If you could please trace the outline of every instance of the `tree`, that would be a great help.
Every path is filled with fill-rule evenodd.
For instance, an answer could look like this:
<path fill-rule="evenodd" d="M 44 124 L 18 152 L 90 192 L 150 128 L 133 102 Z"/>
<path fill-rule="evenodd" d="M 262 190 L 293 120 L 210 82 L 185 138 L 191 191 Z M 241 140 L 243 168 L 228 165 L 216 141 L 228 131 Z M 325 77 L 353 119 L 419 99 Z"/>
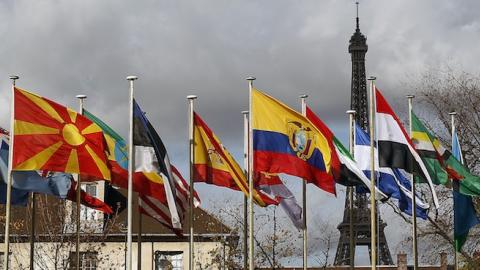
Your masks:
<path fill-rule="evenodd" d="M 459 114 L 455 121 L 466 164 L 473 173 L 480 174 L 480 76 L 461 71 L 448 66 L 440 68 L 431 68 L 413 80 L 407 86 L 411 93 L 416 93 L 417 97 L 414 110 L 442 142 L 445 147 L 451 147 L 451 126 L 449 112 L 455 111 Z M 421 260 L 431 263 L 439 256 L 431 256 L 443 251 L 451 255 L 454 255 L 453 242 L 453 205 L 451 189 L 443 186 L 437 186 L 436 190 L 440 201 L 440 208 L 430 211 L 427 221 L 418 223 L 419 253 Z M 480 228 L 475 228 L 470 231 L 469 237 L 461 252 L 466 267 L 479 267 L 478 260 L 474 260 L 474 255 L 480 245 Z M 396 213 L 404 217 L 406 222 L 410 222 L 410 218 L 404 216 L 396 207 L 392 205 Z M 479 198 L 474 198 L 477 210 L 480 202 Z M 427 194 L 425 187 L 421 187 L 420 191 L 423 195 Z M 409 238 L 401 244 L 410 244 L 411 238 Z"/>

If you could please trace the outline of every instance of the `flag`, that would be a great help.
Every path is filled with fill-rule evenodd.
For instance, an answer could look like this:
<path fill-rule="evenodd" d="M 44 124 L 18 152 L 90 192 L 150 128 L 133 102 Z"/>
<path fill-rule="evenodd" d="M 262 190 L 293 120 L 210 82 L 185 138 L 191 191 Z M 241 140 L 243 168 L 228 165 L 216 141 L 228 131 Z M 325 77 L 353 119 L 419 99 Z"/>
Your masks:
<path fill-rule="evenodd" d="M 286 187 L 278 175 L 273 175 L 269 174 L 261 173 L 257 182 L 259 189 L 276 198 L 279 202 L 279 204 L 284 211 L 297 229 L 301 230 L 305 228 L 304 224 L 303 213 L 302 207 L 298 204 L 296 199 L 292 192 Z"/>
<path fill-rule="evenodd" d="M 51 195 L 61 199 L 65 199 L 70 188 L 73 178 L 71 174 L 61 173 L 48 173 L 45 177 L 40 175 L 37 171 L 12 171 L 12 191 L 15 197 L 21 198 L 26 197 L 29 192 L 41 193 Z M 2 184 L 5 184 L 6 189 L 8 165 L 9 139 L 8 134 L 2 133 L 0 136 L 0 168 L 2 180 Z M 15 198 L 12 197 L 14 202 Z"/>
<path fill-rule="evenodd" d="M 426 166 L 430 176 L 434 183 L 451 186 L 449 179 L 459 181 L 457 191 L 465 195 L 476 196 L 480 196 L 480 177 L 472 174 L 464 164 L 456 158 L 451 152 L 444 148 L 439 139 L 432 134 L 412 111 L 412 139 L 418 150 L 419 153 Z M 453 149 L 454 151 L 458 151 L 457 156 L 461 152 L 457 149 Z M 420 176 L 416 176 L 422 180 L 424 178 Z M 455 142 L 452 146 L 455 146 Z"/>
<path fill-rule="evenodd" d="M 476 225 L 480 223 L 480 219 L 475 209 L 471 196 L 463 194 L 459 192 L 459 185 L 458 181 L 454 181 L 453 186 L 454 187 L 453 192 L 454 221 L 454 236 L 455 248 L 457 252 L 461 252 L 462 247 L 466 241 L 468 236 L 469 230 Z M 456 130 L 453 131 L 452 138 L 452 154 L 459 162 L 463 164 L 463 158 L 459 141 L 457 135 Z"/>
<path fill-rule="evenodd" d="M 416 151 L 412 142 L 405 129 L 400 122 L 398 118 L 378 89 L 375 89 L 376 105 L 376 113 L 375 117 L 376 121 L 376 129 L 378 149 L 379 167 L 397 168 L 402 169 L 409 173 L 413 173 L 421 175 L 426 179 L 432 194 L 434 204 L 438 208 L 439 205 L 438 200 L 433 183 L 423 162 Z"/>
<path fill-rule="evenodd" d="M 104 122 L 88 111 L 84 109 L 84 116 L 86 117 L 99 126 L 103 131 L 108 148 L 108 164 L 111 169 L 111 184 L 128 190 L 128 148 L 123 138 Z M 141 194 L 156 198 L 157 200 L 164 201 L 166 200 L 165 189 L 163 185 L 163 180 L 160 174 L 156 173 L 140 171 L 135 171 L 133 177 L 133 190 Z"/>
<path fill-rule="evenodd" d="M 104 202 L 103 201 L 88 194 L 88 193 L 83 190 L 81 190 L 80 203 L 85 206 L 96 210 L 101 211 L 106 214 L 112 214 L 113 212 L 111 208 Z M 70 190 L 68 192 L 67 197 L 66 199 L 76 203 L 77 199 L 77 189 L 79 188 L 77 182 L 73 180 L 72 183 Z"/>
<path fill-rule="evenodd" d="M 135 147 L 135 172 L 145 172 L 154 175 L 160 175 L 163 180 L 163 184 L 170 213 L 171 222 L 174 229 L 178 229 L 182 226 L 176 202 L 175 183 L 173 177 L 172 170 L 167 152 L 165 147 L 159 136 L 137 103 L 134 100 L 133 116 L 134 128 L 133 143 Z"/>
<path fill-rule="evenodd" d="M 308 119 L 279 101 L 253 88 L 252 93 L 251 115 L 252 119 L 251 127 L 253 131 L 253 157 L 254 163 L 253 170 L 256 172 L 279 173 L 283 173 L 299 177 L 330 193 L 335 194 L 335 182 L 330 173 L 332 151 L 330 149 L 328 140 Z"/>
<path fill-rule="evenodd" d="M 104 185 L 104 201 L 112 210 L 113 215 L 117 215 L 121 213 L 122 211 L 126 209 L 127 205 L 127 198 L 115 188 L 107 182 L 105 182 Z M 108 220 L 111 216 L 112 215 L 104 215 L 104 221 Z"/>
<path fill-rule="evenodd" d="M 100 179 L 110 180 L 110 171 L 107 167 L 103 134 L 99 127 L 86 118 L 72 110 L 47 99 L 21 89 L 14 86 L 14 127 L 13 170 L 25 171 L 38 170 L 54 171 L 86 175 Z"/>
<path fill-rule="evenodd" d="M 8 162 L 8 143 L 3 141 L 8 137 L 8 131 L 0 127 L 0 141 L 1 139 L 0 145 L 0 177 L 2 178 L 0 182 L 0 204 L 6 204 L 7 180 Z M 28 202 L 28 196 L 29 192 L 24 190 L 17 189 L 12 186 L 11 191 L 11 204 L 13 205 L 26 206 Z M 7 151 L 1 151 L 6 145 Z"/>
<path fill-rule="evenodd" d="M 414 144 L 416 149 L 423 161 L 434 184 L 438 185 L 440 184 L 445 185 L 449 185 L 449 175 L 445 169 L 444 161 L 450 153 L 445 150 L 438 139 L 429 131 L 412 111 L 411 113 L 412 117 L 412 141 Z M 423 178 L 420 176 L 415 176 L 416 182 L 424 182 Z"/>
<path fill-rule="evenodd" d="M 409 215 L 412 215 L 412 200 L 411 183 L 400 169 L 384 167 L 380 167 L 378 163 L 378 155 L 376 149 L 374 157 L 375 163 L 375 173 L 376 183 L 380 190 L 387 196 L 398 200 L 398 206 L 400 210 Z M 371 174 L 371 156 L 370 137 L 359 125 L 355 125 L 355 142 L 354 147 L 355 159 L 363 172 L 369 178 Z M 417 196 L 416 199 L 416 216 L 427 220 L 428 208 L 430 207 Z"/>
<path fill-rule="evenodd" d="M 170 229 L 179 236 L 183 235 L 181 228 L 177 228 L 173 226 L 171 217 L 168 205 L 168 203 L 160 201 L 152 197 L 144 195 L 139 195 L 139 209 L 141 213 L 147 215 L 151 217 L 166 227 Z M 176 200 L 178 207 L 179 211 L 179 215 L 182 225 L 184 220 L 186 211 L 189 207 L 189 200 L 190 192 L 188 184 L 176 168 L 173 165 L 172 168 L 173 178 L 175 182 L 176 196 L 177 194 Z M 200 204 L 200 200 L 195 191 L 194 193 L 194 207 L 198 207 Z"/>
<path fill-rule="evenodd" d="M 370 190 L 371 184 L 370 179 L 366 177 L 362 170 L 358 166 L 356 162 L 348 151 L 334 135 L 333 133 L 313 111 L 308 106 L 306 112 L 307 117 L 316 127 L 321 132 L 325 135 L 328 141 L 331 153 L 332 153 L 332 167 L 331 172 L 336 182 L 342 185 L 349 186 L 365 187 L 366 189 Z M 381 200 L 388 198 L 384 193 L 377 189 L 376 190 L 377 199 Z"/>
<path fill-rule="evenodd" d="M 197 113 L 194 113 L 194 151 L 195 155 L 194 166 L 194 180 L 198 182 L 202 182 L 241 191 L 247 196 L 249 196 L 249 188 L 246 176 L 238 164 L 217 137 L 200 117 Z M 277 201 L 271 198 L 260 190 L 254 190 L 253 198 L 257 204 L 264 207 L 273 204 L 278 205 Z"/>

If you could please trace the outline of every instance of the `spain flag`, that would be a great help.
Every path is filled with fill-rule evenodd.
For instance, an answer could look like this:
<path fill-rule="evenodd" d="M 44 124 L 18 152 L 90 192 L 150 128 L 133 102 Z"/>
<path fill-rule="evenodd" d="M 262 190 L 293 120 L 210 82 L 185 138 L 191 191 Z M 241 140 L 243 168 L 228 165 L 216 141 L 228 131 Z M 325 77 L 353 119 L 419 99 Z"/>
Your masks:
<path fill-rule="evenodd" d="M 110 171 L 106 162 L 106 146 L 101 128 L 85 117 L 70 109 L 54 102 L 19 88 L 14 87 L 14 133 L 13 148 L 13 170 L 25 171 L 34 170 L 45 170 L 86 175 L 100 179 L 110 180 Z"/>
<path fill-rule="evenodd" d="M 201 118 L 194 112 L 194 151 L 195 155 L 194 166 L 195 167 L 194 176 L 195 181 L 202 182 L 241 191 L 248 197 L 249 192 L 248 183 L 244 173 L 238 164 L 233 158 L 229 152 L 225 149 L 216 136 Z M 262 191 L 255 189 L 253 195 L 254 200 L 259 206 L 277 205 L 279 202 Z"/>

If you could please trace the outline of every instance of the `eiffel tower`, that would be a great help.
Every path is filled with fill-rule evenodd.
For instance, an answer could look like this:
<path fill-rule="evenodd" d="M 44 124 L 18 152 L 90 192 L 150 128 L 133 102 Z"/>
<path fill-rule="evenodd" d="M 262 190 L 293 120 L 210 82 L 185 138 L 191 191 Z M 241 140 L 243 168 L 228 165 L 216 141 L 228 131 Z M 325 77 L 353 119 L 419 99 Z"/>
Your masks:
<path fill-rule="evenodd" d="M 356 193 L 353 187 L 348 187 L 346 197 L 343 221 L 338 226 L 340 233 L 340 239 L 337 248 L 334 265 L 350 265 L 350 261 L 355 259 L 355 250 L 356 246 L 367 246 L 369 251 L 371 262 L 371 239 L 370 216 L 370 200 L 365 193 Z M 360 32 L 358 12 L 358 1 L 357 6 L 356 29 L 350 40 L 348 50 L 351 55 L 352 67 L 351 92 L 351 109 L 356 111 L 355 120 L 364 130 L 368 130 L 368 102 L 366 82 L 365 63 L 365 55 L 368 49 L 365 36 Z M 387 224 L 379 217 L 377 222 L 378 238 L 378 256 L 377 261 L 379 265 L 393 265 L 393 261 L 385 238 L 384 229 Z M 352 215 L 352 228 L 353 236 L 350 240 L 350 214 Z M 353 204 L 353 211 L 350 213 L 350 202 Z M 352 249 L 350 249 L 350 242 L 352 239 Z"/>

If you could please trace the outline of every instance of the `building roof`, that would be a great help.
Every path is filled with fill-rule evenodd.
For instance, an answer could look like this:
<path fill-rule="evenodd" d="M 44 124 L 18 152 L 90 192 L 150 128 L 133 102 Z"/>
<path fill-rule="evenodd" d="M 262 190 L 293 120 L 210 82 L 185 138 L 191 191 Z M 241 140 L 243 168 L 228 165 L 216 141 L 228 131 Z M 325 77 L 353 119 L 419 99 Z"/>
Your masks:
<path fill-rule="evenodd" d="M 37 237 L 59 235 L 63 228 L 67 227 L 65 216 L 70 214 L 75 219 L 75 212 L 71 213 L 66 213 L 68 209 L 64 200 L 59 199 L 52 196 L 41 194 L 36 194 L 36 200 L 35 229 Z M 201 208 L 194 209 L 194 232 L 196 241 L 205 241 L 217 237 L 226 237 L 232 234 L 231 229 L 216 218 Z M 142 215 L 142 238 L 161 238 L 166 241 L 188 241 L 188 234 L 189 228 L 188 217 L 189 213 L 187 211 L 184 226 L 184 237 L 180 238 L 171 231 L 149 216 Z M 12 206 L 10 227 L 11 235 L 15 237 L 25 238 L 30 235 L 31 220 L 30 207 Z M 126 233 L 127 210 L 126 209 L 117 216 L 113 218 L 102 234 L 98 232 L 105 238 L 124 238 Z M 133 235 L 138 234 L 139 222 L 139 216 L 137 194 L 134 192 L 133 201 Z M 0 218 L 0 235 L 4 235 L 5 215 Z M 0 205 L 0 212 L 5 213 L 5 205 Z M 89 221 L 82 221 L 82 227 Z M 75 227 L 71 228 L 72 232 Z"/>

